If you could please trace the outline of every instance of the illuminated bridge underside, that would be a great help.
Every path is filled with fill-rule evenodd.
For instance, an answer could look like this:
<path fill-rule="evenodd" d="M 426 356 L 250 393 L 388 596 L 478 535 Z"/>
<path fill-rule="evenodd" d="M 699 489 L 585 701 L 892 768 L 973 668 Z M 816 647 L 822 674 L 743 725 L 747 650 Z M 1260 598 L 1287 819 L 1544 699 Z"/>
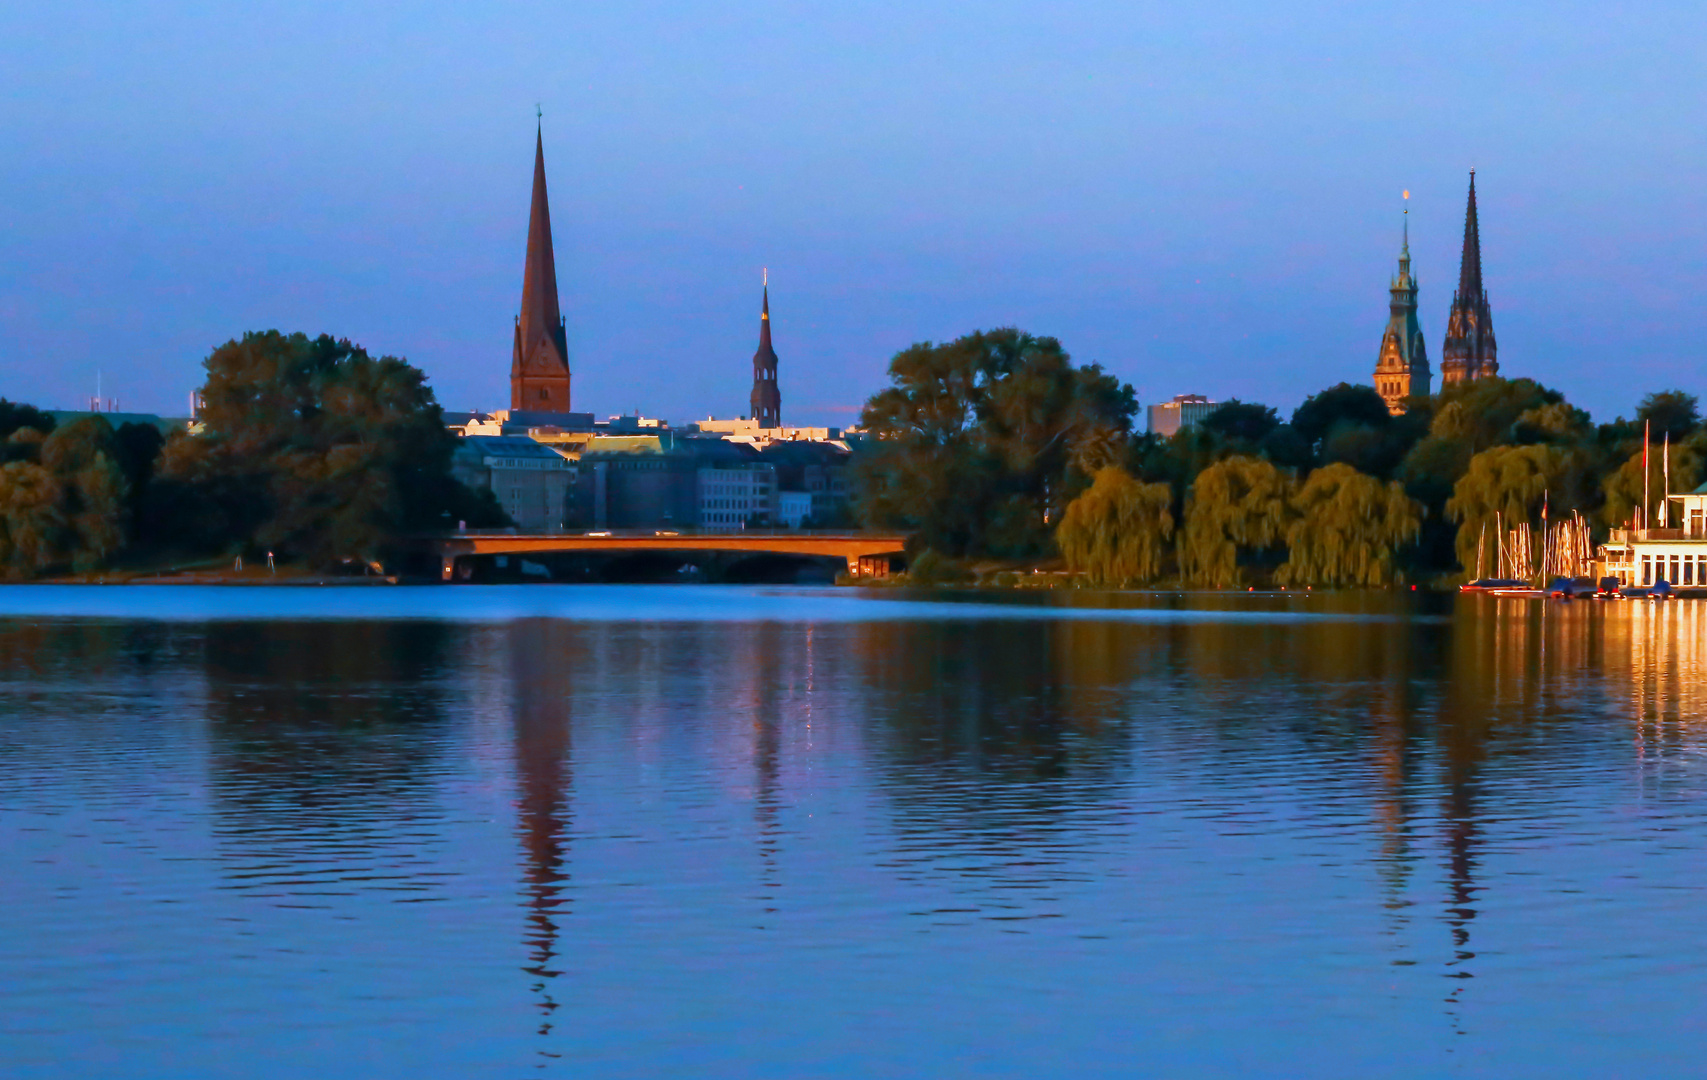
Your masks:
<path fill-rule="evenodd" d="M 846 559 L 850 574 L 857 576 L 886 576 L 889 557 L 901 554 L 907 537 L 903 534 L 751 532 L 661 535 L 649 531 L 645 533 L 596 535 L 580 533 L 542 534 L 465 534 L 438 540 L 443 580 L 455 579 L 457 558 L 466 556 L 537 555 L 560 553 L 717 552 L 833 557 Z"/>

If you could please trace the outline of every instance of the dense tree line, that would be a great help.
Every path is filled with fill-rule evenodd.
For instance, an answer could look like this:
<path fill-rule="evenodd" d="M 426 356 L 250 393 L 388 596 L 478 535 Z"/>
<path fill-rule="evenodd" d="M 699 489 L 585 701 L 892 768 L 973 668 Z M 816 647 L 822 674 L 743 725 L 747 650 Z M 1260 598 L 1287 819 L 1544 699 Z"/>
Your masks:
<path fill-rule="evenodd" d="M 1115 585 L 1171 580 L 1212 588 L 1261 583 L 1327 586 L 1368 586 L 1459 578 L 1476 567 L 1477 544 L 1492 546 L 1493 522 L 1535 521 L 1544 501 L 1555 517 L 1579 510 L 1600 528 L 1630 524 L 1643 497 L 1643 430 L 1651 431 L 1649 501 L 1657 506 L 1664 484 L 1662 447 L 1669 443 L 1670 491 L 1690 491 L 1702 480 L 1707 441 L 1696 398 L 1679 390 L 1649 394 L 1632 419 L 1597 424 L 1558 392 L 1528 379 L 1484 379 L 1413 399 L 1394 417 L 1372 387 L 1341 383 L 1310 397 L 1286 418 L 1268 406 L 1233 400 L 1170 439 L 1131 432 L 1137 405 L 1133 392 L 1094 366 L 1075 367 L 1055 340 L 1004 329 L 907 349 L 891 363 L 892 386 L 871 399 L 862 418 L 877 446 L 860 464 L 859 508 L 868 525 L 916 529 L 915 556 L 929 549 L 933 570 L 948 560 L 1035 558 L 1057 553 L 1092 584 Z"/>
<path fill-rule="evenodd" d="M 861 516 L 868 525 L 916 529 L 919 547 L 953 559 L 987 554 L 1024 559 L 1054 552 L 1053 526 L 1101 466 L 1123 459 L 1138 406 L 1134 391 L 1094 365 L 1076 367 L 1057 340 L 1007 329 L 972 334 L 945 344 L 920 343 L 896 355 L 890 363 L 891 386 L 872 397 L 863 410 L 862 425 L 878 436 L 855 465 Z"/>
<path fill-rule="evenodd" d="M 348 341 L 268 331 L 225 343 L 208 356 L 198 429 L 162 435 L 153 425 L 129 423 L 115 430 L 102 415 L 83 416 L 57 429 L 48 413 L 0 399 L 0 570 L 13 580 L 59 571 L 87 572 L 127 559 L 139 565 L 179 558 L 273 553 L 316 569 L 351 560 L 366 562 L 394 559 L 404 536 L 454 526 L 503 524 L 504 516 L 489 491 L 472 492 L 451 477 L 454 440 L 422 372 L 394 356 L 375 358 Z"/>

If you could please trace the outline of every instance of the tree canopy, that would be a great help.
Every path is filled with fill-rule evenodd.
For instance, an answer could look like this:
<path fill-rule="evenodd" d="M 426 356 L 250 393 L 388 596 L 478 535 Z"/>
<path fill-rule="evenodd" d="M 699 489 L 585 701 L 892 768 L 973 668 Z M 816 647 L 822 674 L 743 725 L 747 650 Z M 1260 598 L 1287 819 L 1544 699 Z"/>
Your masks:
<path fill-rule="evenodd" d="M 1338 462 L 1315 470 L 1292 498 L 1293 519 L 1287 529 L 1288 557 L 1276 576 L 1285 585 L 1380 586 L 1392 583 L 1397 577 L 1396 552 L 1417 537 L 1425 507 L 1405 494 L 1404 486 L 1396 481 L 1382 482 Z"/>
<path fill-rule="evenodd" d="M 474 494 L 453 479 L 450 470 L 455 445 L 423 373 L 398 357 L 374 357 L 346 340 L 271 332 L 251 333 L 218 347 L 207 359 L 200 435 L 175 435 L 165 448 L 159 474 L 169 485 L 182 542 L 204 549 L 266 549 L 323 566 L 344 558 L 375 559 L 388 554 L 396 538 L 411 531 L 440 529 L 460 518 L 476 524 L 503 519 L 489 493 Z"/>
<path fill-rule="evenodd" d="M 1083 574 L 1091 584 L 1103 587 L 1120 587 L 1152 581 L 1159 575 L 1175 523 L 1171 509 L 1172 491 L 1165 483 L 1142 484 L 1117 465 L 1098 470 L 1091 485 L 1069 505 L 1055 533 L 1058 545 L 1069 570 Z"/>
<path fill-rule="evenodd" d="M 1391 423 L 1391 416 L 1384 400 L 1373 387 L 1342 382 L 1307 398 L 1293 413 L 1291 425 L 1305 441 L 1314 446 L 1320 446 L 1337 428 L 1361 427 L 1382 431 Z"/>
<path fill-rule="evenodd" d="M 1211 465 L 1198 474 L 1188 496 L 1184 528 L 1180 535 L 1180 566 L 1183 580 L 1220 589 L 1240 583 L 1240 556 L 1259 553 L 1280 543 L 1285 536 L 1293 481 L 1289 475 L 1262 458 L 1237 455 Z"/>
<path fill-rule="evenodd" d="M 1700 425 L 1699 401 L 1697 397 L 1679 390 L 1649 393 L 1637 407 L 1637 419 L 1651 425 L 1651 438 L 1658 443 L 1668 436 L 1674 442 L 1680 441 L 1695 431 Z"/>
<path fill-rule="evenodd" d="M 0 572 L 13 579 L 30 577 L 58 566 L 83 571 L 99 567 L 124 545 L 128 486 L 116 460 L 114 433 L 104 417 L 82 417 L 43 436 L 41 427 L 21 424 L 7 436 L 8 459 L 0 468 Z"/>
<path fill-rule="evenodd" d="M 1281 424 L 1274 408 L 1258 404 L 1242 402 L 1235 398 L 1220 405 L 1198 423 L 1201 428 L 1227 439 L 1237 439 L 1253 445 L 1260 443 Z"/>
<path fill-rule="evenodd" d="M 1473 456 L 1465 473 L 1454 485 L 1454 494 L 1446 503 L 1446 514 L 1460 523 L 1456 545 L 1459 563 L 1469 573 L 1477 566 L 1477 550 L 1484 537 L 1497 537 L 1496 522 L 1501 529 L 1536 518 L 1549 491 L 1568 491 L 1570 462 L 1568 452 L 1552 445 L 1536 444 L 1525 446 L 1496 446 Z M 1569 504 L 1562 501 L 1558 509 L 1565 510 Z"/>
<path fill-rule="evenodd" d="M 869 399 L 861 423 L 874 436 L 855 466 L 861 516 L 869 526 L 916 529 L 916 544 L 951 556 L 1043 554 L 1052 548 L 1051 524 L 1089 479 L 1083 467 L 1121 453 L 1138 406 L 1132 389 L 1093 365 L 1075 366 L 1058 341 L 1009 328 L 975 333 L 945 344 L 921 343 L 899 353 L 890 361 L 890 386 Z"/>

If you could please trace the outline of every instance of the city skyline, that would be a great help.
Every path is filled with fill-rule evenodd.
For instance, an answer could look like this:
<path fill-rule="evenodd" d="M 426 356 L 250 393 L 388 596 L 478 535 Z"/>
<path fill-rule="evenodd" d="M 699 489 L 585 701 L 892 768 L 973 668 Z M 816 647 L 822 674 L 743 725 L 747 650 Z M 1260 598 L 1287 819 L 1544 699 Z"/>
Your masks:
<path fill-rule="evenodd" d="M 848 424 L 901 347 L 1005 324 L 1060 338 L 1078 361 L 1102 363 L 1152 403 L 1193 391 L 1290 408 L 1327 384 L 1369 381 L 1404 188 L 1424 337 L 1443 340 L 1457 252 L 1465 171 L 1476 166 L 1505 370 L 1553 385 L 1602 420 L 1631 413 L 1642 392 L 1692 383 L 1699 361 L 1688 315 L 1707 278 L 1707 229 L 1689 209 L 1688 185 L 1707 149 L 1687 117 L 1702 92 L 1700 14 L 1679 5 L 1608 23 L 1565 10 L 1542 21 L 1460 7 L 1422 15 L 1247 12 L 1206 31 L 1177 12 L 1078 5 L 1064 18 L 1019 5 L 994 8 L 978 26 L 950 13 L 882 8 L 785 20 L 769 9 L 626 19 L 617 12 L 525 12 L 540 37 L 574 42 L 569 64 L 516 44 L 496 20 L 434 18 L 413 37 L 384 33 L 386 17 L 360 8 L 333 22 L 275 13 L 254 53 L 276 60 L 325 34 L 324 45 L 245 83 L 222 50 L 262 16 L 234 13 L 203 26 L 182 9 L 164 9 L 150 27 L 174 52 L 128 49 L 127 18 L 93 19 L 76 48 L 47 15 L 9 13 L 5 84 L 22 107 L 0 122 L 18 153 L 0 168 L 0 194 L 13 209 L 0 292 L 10 397 L 65 408 L 103 387 L 127 409 L 179 413 L 212 347 L 251 328 L 333 333 L 422 366 L 446 408 L 495 408 L 505 401 L 500 334 L 513 325 L 526 231 L 526 135 L 539 100 L 553 150 L 558 265 L 576 401 L 604 415 L 637 409 L 678 420 L 745 412 L 751 385 L 753 276 L 769 265 L 783 288 L 792 420 Z M 873 37 L 855 23 L 880 15 L 890 33 Z M 768 59 L 758 73 L 741 57 L 756 46 Z"/>

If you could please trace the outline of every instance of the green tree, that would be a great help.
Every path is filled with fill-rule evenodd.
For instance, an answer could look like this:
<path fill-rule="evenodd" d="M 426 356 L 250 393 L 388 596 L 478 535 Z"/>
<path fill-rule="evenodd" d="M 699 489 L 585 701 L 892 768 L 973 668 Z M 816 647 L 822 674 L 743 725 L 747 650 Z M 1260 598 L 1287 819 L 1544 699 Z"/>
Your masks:
<path fill-rule="evenodd" d="M 9 579 L 26 578 L 67 563 L 80 572 L 98 567 L 124 546 L 127 485 L 112 456 L 112 430 L 104 418 L 90 415 L 55 429 L 44 437 L 40 426 L 19 426 L 7 439 L 9 461 L 0 468 L 0 568 Z"/>
<path fill-rule="evenodd" d="M 1471 380 L 1443 388 L 1434 411 L 1430 434 L 1439 437 L 1460 439 L 1467 443 L 1473 453 L 1511 441 L 1513 427 L 1523 415 L 1533 409 L 1564 401 L 1563 395 L 1528 379 L 1508 380 L 1496 377 Z"/>
<path fill-rule="evenodd" d="M 1246 403 L 1234 398 L 1220 405 L 1200 421 L 1198 426 L 1227 440 L 1239 440 L 1253 447 L 1261 442 L 1281 424 L 1274 408 L 1255 403 Z"/>
<path fill-rule="evenodd" d="M 1601 519 L 1611 527 L 1628 527 L 1646 496 L 1649 508 L 1646 518 L 1649 527 L 1661 528 L 1663 500 L 1668 492 L 1666 456 L 1669 451 L 1669 494 L 1692 492 L 1702 479 L 1703 448 L 1696 438 L 1666 447 L 1663 443 L 1650 446 L 1648 454 L 1648 473 L 1646 489 L 1643 480 L 1643 452 L 1639 447 L 1607 477 L 1604 485 L 1605 501 L 1601 509 Z M 1678 528 L 1678 521 L 1666 519 L 1665 525 Z"/>
<path fill-rule="evenodd" d="M 1392 418 L 1384 400 L 1373 387 L 1342 382 L 1307 398 L 1294 412 L 1291 423 L 1300 436 L 1313 446 L 1319 446 L 1339 427 L 1361 427 L 1380 432 L 1389 426 Z"/>
<path fill-rule="evenodd" d="M 1374 587 L 1391 583 L 1396 577 L 1395 556 L 1397 549 L 1417 538 L 1424 511 L 1423 505 L 1408 496 L 1399 481 L 1383 482 L 1338 462 L 1313 471 L 1291 500 L 1295 516 L 1287 530 L 1288 558 L 1276 575 L 1284 584 Z"/>
<path fill-rule="evenodd" d="M 1289 513 L 1289 499 L 1294 483 L 1291 477 L 1263 459 L 1238 454 L 1210 466 L 1197 475 L 1186 502 L 1185 523 L 1178 542 L 1182 578 L 1191 583 L 1216 588 L 1230 587 L 1241 582 L 1240 554 L 1253 555 L 1275 546 L 1284 539 Z"/>
<path fill-rule="evenodd" d="M 66 525 L 61 507 L 62 495 L 61 485 L 47 468 L 32 461 L 12 461 L 0 467 L 0 570 L 10 579 L 28 578 L 46 569 L 61 559 L 60 541 Z"/>
<path fill-rule="evenodd" d="M 1309 468 L 1315 458 L 1313 449 L 1291 424 L 1281 424 L 1272 430 L 1264 439 L 1261 445 L 1261 455 L 1279 467 L 1297 470 Z"/>
<path fill-rule="evenodd" d="M 1673 443 L 1679 442 L 1695 431 L 1700 425 L 1699 401 L 1697 397 L 1679 390 L 1649 393 L 1638 406 L 1637 419 L 1651 425 L 1651 438 L 1658 443 L 1668 435 Z"/>
<path fill-rule="evenodd" d="M 1117 444 L 1126 439 L 1137 404 L 1132 390 L 1094 365 L 1075 366 L 1058 341 L 1009 328 L 972 334 L 945 344 L 921 343 L 897 354 L 890 363 L 891 386 L 871 397 L 862 414 L 862 425 L 874 435 L 854 465 L 860 516 L 868 525 L 914 529 L 916 545 L 952 558 L 979 555 L 1033 556 L 1047 552 L 1052 544 L 1051 524 L 1088 480 L 1079 466 L 1120 456 Z"/>
<path fill-rule="evenodd" d="M 42 443 L 41 460 L 60 485 L 64 534 L 60 542 L 61 553 L 81 573 L 104 564 L 125 543 L 128 506 L 128 484 L 117 462 L 115 433 L 105 418 L 97 415 L 81 417 L 57 429 Z"/>
<path fill-rule="evenodd" d="M 12 402 L 4 398 L 0 398 L 0 439 L 5 439 L 21 428 L 28 428 L 36 431 L 45 436 L 53 431 L 55 424 L 53 417 L 48 413 L 31 405 Z"/>
<path fill-rule="evenodd" d="M 1497 527 L 1508 529 L 1525 522 L 1536 522 L 1544 498 L 1551 493 L 1569 493 L 1573 487 L 1571 457 L 1566 450 L 1545 443 L 1523 446 L 1499 446 L 1475 454 L 1464 475 L 1455 485 L 1453 496 L 1446 502 L 1446 513 L 1459 524 L 1456 547 L 1459 563 L 1465 573 L 1475 572 L 1478 546 L 1482 543 L 1484 553 L 1496 551 Z M 1555 515 L 1572 509 L 1571 498 L 1549 499 Z"/>
<path fill-rule="evenodd" d="M 1069 504 L 1056 530 L 1056 541 L 1069 569 L 1085 575 L 1091 584 L 1102 587 L 1118 587 L 1149 581 L 1159 576 L 1167 542 L 1172 537 L 1175 524 L 1170 486 L 1160 483 L 1142 484 L 1119 466 L 1109 466 L 1096 472 L 1092 485 Z"/>
<path fill-rule="evenodd" d="M 371 356 L 346 340 L 267 331 L 221 345 L 207 358 L 200 436 L 175 435 L 167 442 L 160 466 L 184 545 L 205 549 L 238 547 L 272 550 L 322 566 L 343 558 L 377 559 L 390 555 L 401 534 L 441 529 L 461 518 L 473 525 L 503 521 L 490 492 L 474 494 L 451 478 L 451 458 L 455 445 L 423 373 L 399 358 Z"/>

